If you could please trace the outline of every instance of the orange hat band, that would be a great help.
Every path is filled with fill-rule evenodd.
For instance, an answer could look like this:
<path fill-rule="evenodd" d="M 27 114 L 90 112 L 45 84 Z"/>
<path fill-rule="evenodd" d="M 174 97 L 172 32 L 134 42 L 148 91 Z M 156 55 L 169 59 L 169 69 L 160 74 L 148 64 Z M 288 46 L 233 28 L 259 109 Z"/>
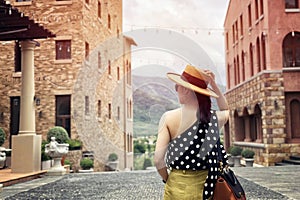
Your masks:
<path fill-rule="evenodd" d="M 198 87 L 205 89 L 207 88 L 207 85 L 205 81 L 195 77 L 185 72 L 183 72 L 181 76 L 182 79 L 185 80 L 190 83 Z"/>

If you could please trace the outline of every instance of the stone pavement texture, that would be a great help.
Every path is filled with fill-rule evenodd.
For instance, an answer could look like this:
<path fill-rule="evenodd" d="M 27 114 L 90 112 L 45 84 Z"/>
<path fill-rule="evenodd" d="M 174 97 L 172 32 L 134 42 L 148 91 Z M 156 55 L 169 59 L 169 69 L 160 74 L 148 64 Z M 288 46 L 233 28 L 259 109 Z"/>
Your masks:
<path fill-rule="evenodd" d="M 4 200 L 43 199 L 51 200 L 58 199 L 64 200 L 71 199 L 91 199 L 128 200 L 157 200 L 162 199 L 163 191 L 163 184 L 157 172 L 152 170 L 145 170 L 147 171 L 115 172 L 90 173 L 84 174 L 78 173 L 74 174 L 70 174 L 60 177 L 54 177 L 46 176 L 41 178 L 7 187 L 4 187 L 1 196 Z M 285 200 L 300 199 L 300 166 L 284 166 L 282 167 L 257 167 L 249 168 L 247 167 L 233 168 L 237 175 L 246 192 L 247 200 Z"/>

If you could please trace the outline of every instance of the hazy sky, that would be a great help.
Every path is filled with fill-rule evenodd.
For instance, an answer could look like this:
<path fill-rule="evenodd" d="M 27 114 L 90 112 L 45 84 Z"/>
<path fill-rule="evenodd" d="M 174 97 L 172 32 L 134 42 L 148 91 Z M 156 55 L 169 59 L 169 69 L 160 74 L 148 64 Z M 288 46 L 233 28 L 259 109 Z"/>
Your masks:
<path fill-rule="evenodd" d="M 123 30 L 125 35 L 134 36 L 136 35 L 131 33 L 137 30 L 143 30 L 148 33 L 151 30 L 156 30 L 157 40 L 164 42 L 169 39 L 165 37 L 159 37 L 163 34 L 161 30 L 170 30 L 170 35 L 174 32 L 179 33 L 182 41 L 191 40 L 206 52 L 214 64 L 215 73 L 219 74 L 220 82 L 225 84 L 225 66 L 223 25 L 229 0 L 148 0 L 123 0 Z M 140 67 L 157 65 L 161 66 L 165 66 L 169 68 L 174 65 L 180 71 L 190 61 L 186 56 L 175 55 L 171 53 L 150 49 L 140 50 L 132 53 L 132 65 L 133 69 Z M 144 45 L 143 37 L 135 37 L 134 40 L 140 45 Z M 165 68 L 160 72 L 158 67 L 154 70 L 156 74 L 165 73 Z M 199 61 L 192 60 L 194 65 L 202 65 L 200 58 Z"/>

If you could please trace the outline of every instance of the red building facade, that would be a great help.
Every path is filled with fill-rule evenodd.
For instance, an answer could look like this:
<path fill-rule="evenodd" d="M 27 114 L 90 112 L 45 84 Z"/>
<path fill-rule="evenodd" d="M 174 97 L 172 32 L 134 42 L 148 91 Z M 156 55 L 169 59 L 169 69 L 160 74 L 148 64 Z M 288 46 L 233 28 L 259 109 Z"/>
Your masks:
<path fill-rule="evenodd" d="M 230 0 L 224 24 L 225 32 L 225 40 L 227 83 L 227 89 L 226 96 L 228 100 L 231 111 L 229 123 L 225 127 L 225 143 L 226 147 L 235 145 L 254 150 L 256 154 L 255 158 L 255 162 L 262 165 L 269 166 L 288 158 L 293 155 L 299 155 L 300 149 L 300 0 Z"/>

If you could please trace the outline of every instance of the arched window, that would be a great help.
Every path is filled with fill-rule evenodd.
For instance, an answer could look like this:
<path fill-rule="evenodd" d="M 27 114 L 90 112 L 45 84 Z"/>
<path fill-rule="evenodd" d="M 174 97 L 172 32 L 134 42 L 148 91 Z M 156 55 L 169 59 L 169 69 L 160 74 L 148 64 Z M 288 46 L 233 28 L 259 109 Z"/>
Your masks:
<path fill-rule="evenodd" d="M 262 135 L 263 135 L 262 132 L 262 117 L 261 110 L 259 105 L 256 105 L 254 109 L 254 118 L 255 128 L 255 132 L 254 132 L 255 134 L 253 140 L 255 140 L 257 142 L 262 143 L 263 140 Z"/>
<path fill-rule="evenodd" d="M 235 141 L 244 141 L 245 135 L 245 131 L 244 122 L 243 118 L 238 116 L 238 112 L 236 111 L 235 110 L 234 117 L 234 125 L 235 129 L 234 133 L 235 133 L 234 135 Z"/>
<path fill-rule="evenodd" d="M 242 67 L 241 65 L 242 69 L 242 81 L 245 81 L 245 54 L 243 50 L 242 52 L 241 56 L 242 54 L 241 59 L 242 59 L 241 61 Z"/>
<path fill-rule="evenodd" d="M 262 57 L 262 69 L 265 70 L 266 70 L 266 40 L 265 42 L 266 38 L 264 34 L 262 34 L 261 39 Z"/>
<path fill-rule="evenodd" d="M 237 71 L 236 69 L 237 73 L 237 84 L 241 83 L 240 82 L 240 67 L 239 60 L 239 56 L 237 56 L 237 58 L 236 65 L 237 63 L 236 67 L 237 65 Z"/>
<path fill-rule="evenodd" d="M 249 49 L 250 57 L 250 72 L 251 78 L 254 74 L 253 65 L 253 47 L 251 42 L 250 45 Z"/>
<path fill-rule="evenodd" d="M 261 66 L 260 51 L 260 43 L 259 38 L 257 38 L 256 43 L 257 53 L 256 51 L 257 59 L 257 69 L 259 73 L 261 70 Z"/>
<path fill-rule="evenodd" d="M 284 38 L 282 47 L 283 57 L 283 67 L 300 67 L 300 33 L 298 32 L 292 32 L 288 34 Z"/>

